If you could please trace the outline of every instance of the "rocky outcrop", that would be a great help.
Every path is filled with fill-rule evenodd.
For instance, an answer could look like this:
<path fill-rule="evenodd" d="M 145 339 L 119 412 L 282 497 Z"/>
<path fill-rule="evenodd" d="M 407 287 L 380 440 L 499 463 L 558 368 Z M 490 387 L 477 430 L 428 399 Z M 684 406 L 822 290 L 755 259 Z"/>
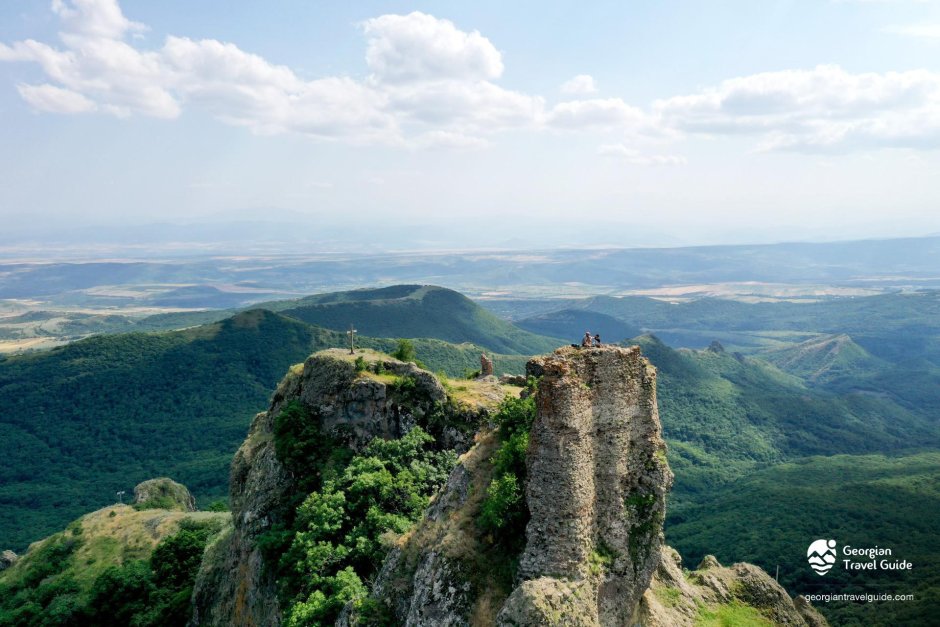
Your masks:
<path fill-rule="evenodd" d="M 356 450 L 376 437 L 398 438 L 418 423 L 435 436 L 442 446 L 466 451 L 485 412 L 474 409 L 450 407 L 445 389 L 433 374 L 414 366 L 371 351 L 358 351 L 354 357 L 344 350 L 332 349 L 311 355 L 302 366 L 294 367 L 275 392 L 269 409 L 255 416 L 248 435 L 232 461 L 230 477 L 230 499 L 235 529 L 208 550 L 194 588 L 194 613 L 190 625 L 261 626 L 279 625 L 281 618 L 272 567 L 267 569 L 258 538 L 287 517 L 297 481 L 277 458 L 273 434 L 276 418 L 289 403 L 299 402 L 324 433 L 340 439 Z M 446 418 L 429 425 L 426 420 L 433 412 Z"/>
<path fill-rule="evenodd" d="M 529 363 L 528 372 L 540 378 L 536 399 L 537 415 L 530 436 L 526 497 L 531 517 L 527 530 L 527 544 L 520 563 L 521 584 L 513 592 L 497 619 L 500 624 L 538 624 L 562 605 L 577 611 L 582 625 L 627 625 L 659 562 L 666 495 L 673 482 L 665 454 L 656 401 L 655 370 L 640 354 L 639 348 L 606 347 L 591 349 L 564 348 Z"/>
<path fill-rule="evenodd" d="M 793 627 L 825 627 L 829 624 L 802 596 L 792 599 L 772 577 L 755 565 L 740 563 L 725 569 L 713 556 L 707 556 L 697 570 L 685 574 L 681 567 L 681 558 L 674 549 L 664 547 L 661 559 L 649 589 L 644 594 L 637 613 L 637 623 L 645 627 L 691 627 L 708 619 L 721 619 L 723 611 L 733 607 L 737 616 L 748 612 L 754 619 L 755 625 L 760 620 Z"/>
<path fill-rule="evenodd" d="M 166 477 L 147 480 L 137 485 L 134 490 L 134 505 L 139 509 L 163 509 L 190 512 L 196 511 L 196 503 L 194 498 L 185 486 Z"/>
<path fill-rule="evenodd" d="M 10 550 L 4 550 L 0 555 L 0 571 L 6 570 L 14 565 L 19 559 L 18 555 L 14 552 Z"/>

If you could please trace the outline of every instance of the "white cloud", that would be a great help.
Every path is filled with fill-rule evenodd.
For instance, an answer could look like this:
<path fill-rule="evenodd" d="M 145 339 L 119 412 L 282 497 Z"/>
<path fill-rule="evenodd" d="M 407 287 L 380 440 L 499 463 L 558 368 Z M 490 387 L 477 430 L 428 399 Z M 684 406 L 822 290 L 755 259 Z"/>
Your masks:
<path fill-rule="evenodd" d="M 547 115 L 546 121 L 549 126 L 566 129 L 615 129 L 640 130 L 646 127 L 651 127 L 653 122 L 647 113 L 636 107 L 629 105 L 619 98 L 608 98 L 567 101 L 557 104 Z"/>
<path fill-rule="evenodd" d="M 486 81 L 471 82 L 465 81 L 443 80 L 394 86 L 385 90 L 391 108 L 403 121 L 438 127 L 445 127 L 466 130 L 488 131 L 533 126 L 543 107 L 542 99 L 505 89 Z"/>
<path fill-rule="evenodd" d="M 450 21 L 416 11 L 406 15 L 385 15 L 364 21 L 363 28 L 368 37 L 366 61 L 377 80 L 392 83 L 431 80 L 465 80 L 474 81 L 495 79 L 501 75 L 504 68 L 500 53 L 489 40 L 477 31 L 468 33 L 460 30 Z"/>
<path fill-rule="evenodd" d="M 710 135 L 755 134 L 763 136 L 760 147 L 766 150 L 846 150 L 870 147 L 895 147 L 935 145 L 940 129 L 940 74 L 922 70 L 899 72 L 852 74 L 837 66 L 819 66 L 811 70 L 790 70 L 758 74 L 726 80 L 717 86 L 693 94 L 657 101 L 652 108 L 664 126 L 690 133 Z"/>
<path fill-rule="evenodd" d="M 366 60 L 373 74 L 365 81 L 336 76 L 304 81 L 287 67 L 271 63 L 232 44 L 210 39 L 197 40 L 169 35 L 160 49 L 143 50 L 125 40 L 128 35 L 146 28 L 126 18 L 115 0 L 57 0 L 52 7 L 62 24 L 60 49 L 31 39 L 0 47 L 0 60 L 38 63 L 50 83 L 40 86 L 23 85 L 20 91 L 31 106 L 44 111 L 69 112 L 97 110 L 119 116 L 142 115 L 170 119 L 177 117 L 189 106 L 206 110 L 225 123 L 243 126 L 262 134 L 293 132 L 320 138 L 364 142 L 407 143 L 406 136 L 424 137 L 418 144 L 468 143 L 439 138 L 467 137 L 508 128 L 534 127 L 544 108 L 543 99 L 502 88 L 490 81 L 500 76 L 504 68 L 499 51 L 478 32 L 462 32 L 452 22 L 417 12 L 406 15 L 385 15 L 362 23 L 367 39 Z"/>
<path fill-rule="evenodd" d="M 622 144 L 610 144 L 600 146 L 597 151 L 599 155 L 623 158 L 629 163 L 636 165 L 650 166 L 655 165 L 668 165 L 672 166 L 683 165 L 687 164 L 687 160 L 684 156 L 678 155 L 647 155 L 643 154 L 637 149 L 626 146 Z"/>
<path fill-rule="evenodd" d="M 18 90 L 22 98 L 37 110 L 56 113 L 84 113 L 96 110 L 96 104 L 79 93 L 47 84 L 42 85 L 19 85 Z"/>
<path fill-rule="evenodd" d="M 889 26 L 882 30 L 887 33 L 910 37 L 928 39 L 940 39 L 940 23 L 918 23 L 920 24 L 896 25 Z"/>
<path fill-rule="evenodd" d="M 148 48 L 129 38 L 147 28 L 125 17 L 115 0 L 55 0 L 52 10 L 60 21 L 59 46 L 28 39 L 0 46 L 0 61 L 35 63 L 43 78 L 17 87 L 24 100 L 36 110 L 57 113 L 101 113 L 124 117 L 138 115 L 174 120 L 189 108 L 205 111 L 224 123 L 246 127 L 256 133 L 295 133 L 319 139 L 406 146 L 470 148 L 484 145 L 491 134 L 507 130 L 551 130 L 608 135 L 607 141 L 632 141 L 638 138 L 676 139 L 686 136 L 752 135 L 758 149 L 839 152 L 885 147 L 940 148 L 940 73 L 923 70 L 854 74 L 835 66 L 768 72 L 733 78 L 695 92 L 663 99 L 642 108 L 618 98 L 579 97 L 548 106 L 543 97 L 505 88 L 496 82 L 504 70 L 502 55 L 479 31 L 461 31 L 453 22 L 418 12 L 377 17 L 362 23 L 369 74 L 365 80 L 333 75 L 307 81 L 288 68 L 219 40 L 167 36 L 160 47 Z M 585 95 L 595 89 L 592 77 L 580 74 L 563 85 L 563 91 Z"/>
<path fill-rule="evenodd" d="M 572 95 L 589 95 L 598 91 L 592 76 L 586 74 L 582 74 L 574 77 L 561 85 L 560 90 L 563 94 Z"/>
<path fill-rule="evenodd" d="M 116 0 L 52 0 L 52 11 L 60 18 L 65 34 L 94 38 L 104 38 L 119 39 L 129 32 L 141 32 L 148 29 L 142 24 L 128 20 L 123 14 Z"/>

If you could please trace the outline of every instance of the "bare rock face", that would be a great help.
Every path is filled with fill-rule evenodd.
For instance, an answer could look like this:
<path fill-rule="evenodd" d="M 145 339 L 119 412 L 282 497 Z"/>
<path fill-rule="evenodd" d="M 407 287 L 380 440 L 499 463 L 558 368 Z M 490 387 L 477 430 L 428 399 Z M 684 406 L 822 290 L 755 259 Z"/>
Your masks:
<path fill-rule="evenodd" d="M 827 627 L 828 623 L 802 596 L 792 599 L 780 585 L 763 570 L 751 564 L 739 563 L 725 569 L 713 556 L 707 556 L 697 570 L 687 574 L 681 570 L 681 558 L 673 548 L 664 547 L 661 560 L 650 587 L 642 598 L 637 615 L 637 623 L 646 627 L 692 627 L 705 619 L 720 616 L 722 607 L 734 603 L 739 612 L 745 605 L 755 620 L 793 627 Z"/>
<path fill-rule="evenodd" d="M 530 435 L 526 497 L 531 516 L 527 531 L 527 543 L 519 566 L 523 583 L 515 589 L 498 617 L 499 624 L 538 625 L 532 608 L 554 608 L 559 599 L 577 598 L 585 610 L 574 624 L 627 625 L 659 562 L 666 496 L 673 479 L 667 464 L 656 402 L 655 371 L 637 348 L 606 347 L 585 349 L 561 348 L 552 355 L 530 361 L 528 373 L 541 377 L 536 398 L 537 416 Z"/>
<path fill-rule="evenodd" d="M 168 509 L 189 512 L 196 511 L 195 499 L 185 486 L 168 478 L 157 478 L 142 482 L 134 488 L 134 504 L 143 508 Z"/>
<path fill-rule="evenodd" d="M 12 566 L 17 562 L 19 558 L 17 554 L 10 550 L 4 550 L 0 555 L 0 571 L 6 570 Z"/>

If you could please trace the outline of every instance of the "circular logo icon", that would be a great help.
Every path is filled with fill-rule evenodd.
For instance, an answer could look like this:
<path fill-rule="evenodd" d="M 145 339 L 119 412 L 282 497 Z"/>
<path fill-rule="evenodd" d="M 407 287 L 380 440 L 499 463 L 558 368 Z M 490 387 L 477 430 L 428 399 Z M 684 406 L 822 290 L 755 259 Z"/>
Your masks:
<path fill-rule="evenodd" d="M 825 575 L 832 567 L 836 561 L 836 541 L 831 539 L 818 539 L 811 543 L 807 551 L 807 559 L 812 569 L 819 575 Z"/>

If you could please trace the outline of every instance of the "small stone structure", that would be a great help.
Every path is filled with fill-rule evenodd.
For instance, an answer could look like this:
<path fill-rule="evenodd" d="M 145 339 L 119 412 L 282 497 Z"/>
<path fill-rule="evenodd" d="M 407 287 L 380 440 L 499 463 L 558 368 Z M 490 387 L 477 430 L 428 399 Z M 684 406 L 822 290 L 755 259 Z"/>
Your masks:
<path fill-rule="evenodd" d="M 480 369 L 480 377 L 494 376 L 494 365 L 492 360 L 488 358 L 485 354 L 481 354 L 480 359 L 481 368 Z"/>

